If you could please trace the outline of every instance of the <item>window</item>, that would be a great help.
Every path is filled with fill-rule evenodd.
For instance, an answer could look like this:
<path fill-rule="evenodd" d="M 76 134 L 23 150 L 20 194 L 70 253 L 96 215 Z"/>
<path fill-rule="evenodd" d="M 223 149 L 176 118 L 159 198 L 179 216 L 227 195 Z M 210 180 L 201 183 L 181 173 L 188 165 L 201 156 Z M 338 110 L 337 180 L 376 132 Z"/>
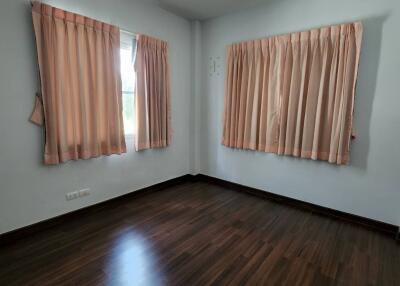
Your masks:
<path fill-rule="evenodd" d="M 123 113 L 124 127 L 125 135 L 130 136 L 134 135 L 134 99 L 135 87 L 136 75 L 134 70 L 133 61 L 133 51 L 132 47 L 134 36 L 125 32 L 121 32 L 121 45 L 120 49 L 121 67 L 122 92 L 123 102 Z"/>

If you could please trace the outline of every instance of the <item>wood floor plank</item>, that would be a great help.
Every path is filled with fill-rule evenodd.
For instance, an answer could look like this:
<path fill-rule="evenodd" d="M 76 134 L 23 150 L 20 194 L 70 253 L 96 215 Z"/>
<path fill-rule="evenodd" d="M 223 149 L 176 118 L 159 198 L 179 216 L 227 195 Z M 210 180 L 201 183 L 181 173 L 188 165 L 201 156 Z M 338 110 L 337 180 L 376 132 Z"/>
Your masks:
<path fill-rule="evenodd" d="M 118 286 L 135 285 L 294 285 L 400 285 L 400 245 L 389 236 L 363 227 L 274 202 L 205 182 L 187 182 L 158 191 L 110 204 L 73 221 L 69 221 L 8 245 L 0 246 L 0 285 L 114 285 Z"/>

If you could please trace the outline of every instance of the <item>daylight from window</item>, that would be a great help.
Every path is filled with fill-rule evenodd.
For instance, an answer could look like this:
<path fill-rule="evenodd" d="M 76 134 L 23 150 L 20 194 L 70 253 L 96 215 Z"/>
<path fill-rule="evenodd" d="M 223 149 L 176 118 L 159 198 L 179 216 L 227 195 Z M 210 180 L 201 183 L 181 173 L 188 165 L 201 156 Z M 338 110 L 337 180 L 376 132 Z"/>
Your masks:
<path fill-rule="evenodd" d="M 123 111 L 124 127 L 125 135 L 134 135 L 134 103 L 135 81 L 135 73 L 132 60 L 132 48 L 131 44 L 128 48 L 127 46 L 121 48 L 120 52 L 121 64 L 122 93 L 123 99 Z"/>

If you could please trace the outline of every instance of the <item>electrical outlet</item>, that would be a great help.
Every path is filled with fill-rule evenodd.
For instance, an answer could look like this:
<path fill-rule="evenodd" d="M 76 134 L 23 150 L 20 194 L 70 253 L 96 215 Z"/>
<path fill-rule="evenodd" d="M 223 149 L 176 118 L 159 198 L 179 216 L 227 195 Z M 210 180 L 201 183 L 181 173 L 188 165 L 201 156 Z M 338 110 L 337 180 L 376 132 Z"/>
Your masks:
<path fill-rule="evenodd" d="M 82 197 L 90 195 L 90 188 L 85 188 L 87 189 L 84 189 L 77 191 L 70 192 L 66 194 L 66 200 L 68 201 L 76 199 Z"/>
<path fill-rule="evenodd" d="M 79 191 L 78 190 L 79 197 L 81 197 L 88 196 L 90 193 L 90 188 L 85 188 L 87 189 L 83 189 Z"/>
<path fill-rule="evenodd" d="M 76 192 L 69 192 L 71 193 L 67 193 L 66 196 L 67 201 L 73 200 L 77 198 L 78 197 L 78 193 Z"/>

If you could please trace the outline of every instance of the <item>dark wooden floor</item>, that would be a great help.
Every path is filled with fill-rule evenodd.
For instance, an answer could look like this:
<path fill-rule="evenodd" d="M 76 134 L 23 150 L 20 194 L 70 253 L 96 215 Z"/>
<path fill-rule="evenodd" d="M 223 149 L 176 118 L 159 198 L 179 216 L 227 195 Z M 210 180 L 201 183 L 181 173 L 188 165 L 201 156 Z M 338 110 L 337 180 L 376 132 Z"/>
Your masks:
<path fill-rule="evenodd" d="M 396 285 L 400 285 L 400 245 L 391 237 L 362 227 L 326 217 L 320 216 L 210 184 L 199 182 L 186 183 L 157 192 L 110 204 L 83 217 L 63 224 L 7 246 L 0 247 L 0 285 L 198 285 Z"/>

